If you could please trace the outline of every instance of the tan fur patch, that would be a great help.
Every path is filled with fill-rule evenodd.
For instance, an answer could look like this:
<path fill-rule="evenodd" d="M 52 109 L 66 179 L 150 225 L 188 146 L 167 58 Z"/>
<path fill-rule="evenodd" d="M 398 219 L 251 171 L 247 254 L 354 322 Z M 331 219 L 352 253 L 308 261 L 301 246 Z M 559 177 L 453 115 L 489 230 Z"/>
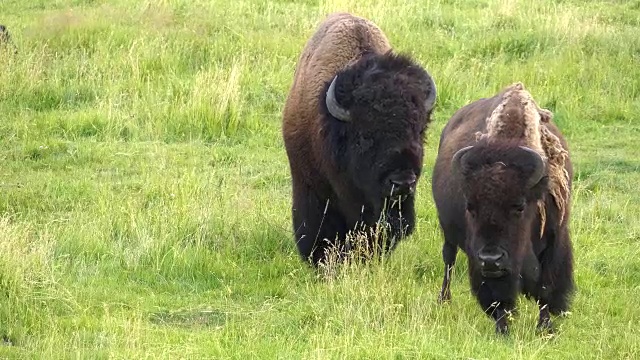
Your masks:
<path fill-rule="evenodd" d="M 494 110 L 487 120 L 487 131 L 486 136 L 492 139 L 507 138 L 523 138 L 524 142 L 543 156 L 544 152 L 541 146 L 541 117 L 538 111 L 538 108 L 528 91 L 526 91 L 521 83 L 516 83 L 507 88 L 503 96 L 503 100 Z"/>
<path fill-rule="evenodd" d="M 545 201 L 542 199 L 538 201 L 537 205 L 540 215 L 541 220 L 540 231 L 540 235 L 539 233 L 540 238 L 542 238 L 546 224 L 546 212 Z"/>
<path fill-rule="evenodd" d="M 549 190 L 559 210 L 560 216 L 559 223 L 563 222 L 566 207 L 569 201 L 570 194 L 569 187 L 569 175 L 565 168 L 568 152 L 563 147 L 560 139 L 551 132 L 545 124 L 550 122 L 553 118 L 553 113 L 549 110 L 540 108 L 529 93 L 524 87 L 522 83 L 518 82 L 511 85 L 503 91 L 503 100 L 487 119 L 487 133 L 476 132 L 476 141 L 484 138 L 493 139 L 507 139 L 520 138 L 524 144 L 540 154 L 547 165 L 549 180 Z M 538 204 L 541 217 L 541 237 L 546 223 L 546 213 L 544 204 L 541 200 Z"/>
<path fill-rule="evenodd" d="M 567 150 L 563 148 L 559 138 L 552 133 L 546 126 L 541 126 L 542 136 L 542 146 L 545 151 L 547 162 L 549 178 L 550 182 L 549 186 L 551 194 L 559 210 L 560 216 L 560 224 L 564 221 L 565 208 L 569 201 L 570 194 L 569 185 L 569 175 L 565 167 L 566 160 L 568 156 Z"/>

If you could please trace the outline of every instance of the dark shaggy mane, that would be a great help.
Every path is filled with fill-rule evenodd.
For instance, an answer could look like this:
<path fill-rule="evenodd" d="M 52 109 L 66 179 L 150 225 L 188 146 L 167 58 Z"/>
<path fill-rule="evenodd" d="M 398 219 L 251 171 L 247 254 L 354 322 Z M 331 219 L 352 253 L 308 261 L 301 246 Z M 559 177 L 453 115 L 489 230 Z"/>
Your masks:
<path fill-rule="evenodd" d="M 397 53 L 393 51 L 389 51 L 383 54 L 369 53 L 364 53 L 360 59 L 352 66 L 339 72 L 338 75 L 349 82 L 355 83 L 364 78 L 376 75 L 385 72 L 394 72 L 396 73 L 414 71 L 417 73 L 422 73 L 423 77 L 428 75 L 417 62 L 416 62 L 407 54 Z M 340 99 L 342 94 L 338 90 L 337 94 Z"/>
<path fill-rule="evenodd" d="M 508 168 L 514 169 L 518 178 L 509 181 L 515 181 L 510 185 L 501 183 L 505 180 L 499 181 L 498 188 L 506 186 L 505 191 L 518 182 L 519 186 L 523 186 L 535 169 L 535 165 L 531 160 L 530 155 L 523 153 L 519 148 L 520 142 L 511 140 L 493 140 L 489 143 L 485 138 L 474 145 L 474 149 L 465 156 L 464 162 L 466 166 L 463 170 L 463 175 L 469 179 L 468 185 L 474 187 L 478 185 L 485 186 L 489 185 L 484 181 L 491 179 L 490 183 L 496 182 L 501 176 L 500 174 Z M 535 188 L 537 193 L 538 191 L 548 192 L 548 176 L 545 175 Z M 496 167 L 496 164 L 500 164 L 505 167 Z M 500 196 L 497 192 L 495 196 Z M 479 184 L 476 180 L 480 180 Z"/>
<path fill-rule="evenodd" d="M 431 77 L 429 73 L 413 60 L 410 56 L 390 51 L 384 54 L 364 53 L 356 63 L 338 72 L 335 90 L 336 99 L 341 106 L 349 109 L 358 104 L 364 103 L 368 104 L 380 99 L 398 97 L 400 93 L 408 94 L 404 96 L 411 99 L 416 103 L 425 100 L 426 93 L 435 91 L 426 80 Z M 331 117 L 327 110 L 325 102 L 326 92 L 333 78 L 330 78 L 325 84 L 319 96 L 320 109 L 323 115 Z"/>
<path fill-rule="evenodd" d="M 390 51 L 383 54 L 367 52 L 362 55 L 359 60 L 352 65 L 338 72 L 335 88 L 335 95 L 339 105 L 351 111 L 357 108 L 361 109 L 374 109 L 381 113 L 383 117 L 414 118 L 425 117 L 427 126 L 431 123 L 431 109 L 424 110 L 423 104 L 428 94 L 437 90 L 431 87 L 430 74 L 408 55 Z M 326 93 L 333 79 L 332 77 L 324 85 L 319 95 L 319 110 L 322 117 L 324 137 L 331 143 L 328 147 L 333 152 L 326 155 L 336 159 L 340 157 L 347 145 L 346 140 L 349 124 L 336 119 L 329 113 L 326 104 Z M 416 129 L 420 131 L 425 129 Z"/>
<path fill-rule="evenodd" d="M 366 53 L 352 66 L 339 72 L 336 87 L 336 97 L 342 106 L 350 108 L 359 104 L 368 104 L 399 95 L 399 88 L 404 93 L 408 93 L 415 104 L 422 100 L 426 91 L 434 91 L 435 89 L 427 88 L 426 79 L 431 76 L 418 64 L 410 56 L 389 51 L 383 54 Z"/>
<path fill-rule="evenodd" d="M 522 158 L 521 153 L 517 151 L 521 143 L 517 140 L 505 140 L 501 139 L 488 141 L 487 139 L 483 139 L 474 144 L 474 151 L 470 152 L 466 157 L 468 164 L 473 164 L 478 167 L 493 164 L 500 162 L 508 166 L 515 166 L 525 171 L 532 170 L 527 167 L 527 165 L 522 163 Z"/>

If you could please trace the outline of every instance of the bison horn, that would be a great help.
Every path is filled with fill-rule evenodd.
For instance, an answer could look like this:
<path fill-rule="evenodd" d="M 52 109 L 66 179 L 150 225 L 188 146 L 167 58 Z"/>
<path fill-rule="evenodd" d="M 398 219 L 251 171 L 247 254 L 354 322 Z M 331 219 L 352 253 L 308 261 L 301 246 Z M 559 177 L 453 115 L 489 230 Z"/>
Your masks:
<path fill-rule="evenodd" d="M 520 146 L 521 149 L 531 154 L 535 162 L 535 167 L 533 172 L 529 178 L 527 183 L 527 187 L 530 188 L 537 184 L 541 180 L 544 175 L 545 165 L 544 161 L 541 155 L 537 152 L 530 148 L 524 146 Z"/>
<path fill-rule="evenodd" d="M 453 169 L 452 169 L 454 173 L 459 173 L 461 168 L 461 160 L 464 155 L 470 150 L 474 147 L 472 146 L 467 146 L 457 151 L 453 156 L 452 161 L 451 159 Z"/>
<path fill-rule="evenodd" d="M 326 105 L 328 110 L 331 115 L 339 120 L 347 122 L 351 120 L 351 116 L 348 110 L 345 109 L 339 105 L 335 96 L 335 83 L 337 78 L 337 74 L 333 79 L 327 91 L 326 96 Z"/>
<path fill-rule="evenodd" d="M 429 81 L 430 83 L 428 96 L 424 103 L 426 111 L 430 111 L 434 106 L 436 101 L 437 95 L 437 91 L 435 83 L 431 77 L 429 77 Z"/>

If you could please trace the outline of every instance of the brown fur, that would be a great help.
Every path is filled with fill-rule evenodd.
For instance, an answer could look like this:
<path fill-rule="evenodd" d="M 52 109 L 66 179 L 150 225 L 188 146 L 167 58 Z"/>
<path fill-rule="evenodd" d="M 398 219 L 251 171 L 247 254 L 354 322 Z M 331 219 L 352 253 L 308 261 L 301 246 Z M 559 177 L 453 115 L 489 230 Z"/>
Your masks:
<path fill-rule="evenodd" d="M 522 83 L 518 82 L 508 87 L 503 91 L 502 102 L 496 107 L 487 121 L 486 133 L 476 132 L 476 139 L 522 139 L 522 144 L 535 150 L 545 159 L 548 167 L 549 189 L 560 212 L 559 223 L 564 222 L 565 208 L 570 201 L 569 180 L 569 175 L 565 168 L 568 152 L 560 141 L 559 137 L 550 130 L 548 126 L 552 124 L 553 114 L 548 110 L 540 108 Z M 545 226 L 546 216 L 544 202 L 539 202 L 539 209 L 542 220 L 541 233 Z"/>

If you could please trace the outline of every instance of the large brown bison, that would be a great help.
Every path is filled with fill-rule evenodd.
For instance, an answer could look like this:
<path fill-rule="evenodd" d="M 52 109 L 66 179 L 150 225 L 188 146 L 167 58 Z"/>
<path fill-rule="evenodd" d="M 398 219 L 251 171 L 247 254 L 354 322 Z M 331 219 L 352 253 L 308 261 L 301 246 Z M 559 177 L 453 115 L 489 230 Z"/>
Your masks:
<path fill-rule="evenodd" d="M 572 251 L 568 228 L 571 182 L 573 174 L 566 141 L 552 120 L 552 112 L 539 107 L 520 82 L 508 87 L 492 98 L 482 99 L 465 106 L 456 112 L 442 131 L 432 182 L 432 190 L 444 239 L 442 254 L 445 265 L 445 273 L 439 300 L 446 301 L 450 299 L 451 272 L 459 247 L 466 253 L 472 290 L 483 310 L 495 319 L 497 332 L 505 334 L 508 330 L 507 314 L 514 310 L 517 294 L 521 292 L 537 301 L 540 309 L 538 330 L 551 330 L 550 314 L 556 315 L 567 310 L 574 286 Z"/>
<path fill-rule="evenodd" d="M 429 122 L 436 97 L 436 88 L 431 76 L 419 65 L 407 56 L 394 53 L 384 33 L 369 20 L 345 13 L 336 13 L 328 16 L 305 46 L 297 65 L 292 86 L 284 107 L 282 131 L 291 170 L 293 197 L 292 215 L 295 238 L 300 255 L 315 266 L 325 261 L 326 249 L 335 248 L 340 255 L 349 251 L 349 233 L 369 233 L 368 240 L 387 238 L 379 249 L 386 251 L 394 248 L 397 240 L 411 233 L 414 227 L 414 198 L 416 186 L 421 174 L 423 155 L 423 134 Z M 371 236 L 371 230 L 385 228 L 389 237 Z"/>

